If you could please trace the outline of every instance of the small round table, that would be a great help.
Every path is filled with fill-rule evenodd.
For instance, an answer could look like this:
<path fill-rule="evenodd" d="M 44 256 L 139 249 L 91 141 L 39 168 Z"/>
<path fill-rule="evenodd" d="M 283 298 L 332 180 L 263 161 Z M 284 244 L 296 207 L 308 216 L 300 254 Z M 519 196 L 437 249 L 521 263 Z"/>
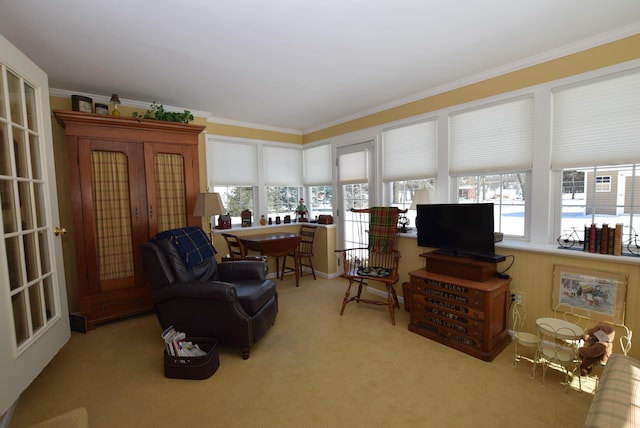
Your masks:
<path fill-rule="evenodd" d="M 581 339 L 584 333 L 584 329 L 577 325 L 566 320 L 550 317 L 545 317 L 536 319 L 537 326 L 546 330 L 554 336 L 560 339 L 571 340 Z M 545 328 L 548 325 L 552 330 Z"/>

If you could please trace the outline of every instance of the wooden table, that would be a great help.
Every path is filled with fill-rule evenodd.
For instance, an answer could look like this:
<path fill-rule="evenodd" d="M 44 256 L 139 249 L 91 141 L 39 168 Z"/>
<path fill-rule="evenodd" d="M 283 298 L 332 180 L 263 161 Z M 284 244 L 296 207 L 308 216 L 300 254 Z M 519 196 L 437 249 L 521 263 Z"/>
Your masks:
<path fill-rule="evenodd" d="M 294 253 L 296 286 L 299 286 L 300 268 L 299 270 L 298 248 L 301 240 L 301 236 L 295 233 L 270 233 L 268 234 L 244 235 L 237 235 L 242 243 L 245 251 L 248 250 L 258 251 L 262 255 L 268 255 L 276 258 L 276 278 L 279 273 L 279 257 Z"/>

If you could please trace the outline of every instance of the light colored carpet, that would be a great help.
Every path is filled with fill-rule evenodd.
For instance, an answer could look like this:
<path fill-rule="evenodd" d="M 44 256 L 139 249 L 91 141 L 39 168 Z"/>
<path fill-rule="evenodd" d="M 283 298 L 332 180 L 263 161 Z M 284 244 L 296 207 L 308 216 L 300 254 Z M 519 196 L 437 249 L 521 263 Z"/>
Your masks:
<path fill-rule="evenodd" d="M 252 350 L 249 360 L 242 360 L 238 349 L 219 347 L 220 369 L 208 380 L 188 380 L 168 379 L 163 376 L 163 346 L 159 324 L 153 314 L 102 325 L 87 334 L 73 333 L 70 341 L 23 394 L 16 409 L 10 427 L 23 427 L 78 407 L 87 408 L 91 428 L 166 427 L 548 427 L 581 427 L 592 398 L 590 394 L 564 388 L 562 373 L 549 370 L 545 387 L 529 377 L 531 365 L 522 361 L 517 368 L 512 365 L 513 349 L 512 344 L 492 362 L 485 362 L 407 331 L 409 315 L 403 308 L 397 312 L 397 326 L 391 326 L 387 307 L 350 303 L 342 317 L 339 312 L 346 285 L 344 279 L 326 280 L 304 276 L 298 289 L 290 276 L 278 282 L 280 311 L 275 325 Z"/>

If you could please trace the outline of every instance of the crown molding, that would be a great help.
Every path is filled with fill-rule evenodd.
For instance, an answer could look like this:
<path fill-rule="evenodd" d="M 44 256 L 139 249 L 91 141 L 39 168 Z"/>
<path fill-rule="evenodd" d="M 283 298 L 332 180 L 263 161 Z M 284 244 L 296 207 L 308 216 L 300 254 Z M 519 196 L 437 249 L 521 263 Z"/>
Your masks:
<path fill-rule="evenodd" d="M 277 132 L 290 134 L 297 135 L 303 135 L 303 132 L 301 130 L 288 128 L 277 127 L 246 122 L 234 120 L 227 119 L 211 116 L 207 117 L 207 121 L 213 123 L 254 129 Z"/>

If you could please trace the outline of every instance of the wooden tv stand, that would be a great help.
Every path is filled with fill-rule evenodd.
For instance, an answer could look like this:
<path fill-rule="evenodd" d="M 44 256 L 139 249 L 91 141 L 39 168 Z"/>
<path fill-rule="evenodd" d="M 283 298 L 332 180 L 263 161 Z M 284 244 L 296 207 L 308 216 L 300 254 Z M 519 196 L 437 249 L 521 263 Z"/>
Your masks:
<path fill-rule="evenodd" d="M 430 271 L 430 267 L 438 271 L 440 267 L 433 267 L 437 260 L 428 260 L 426 268 L 410 272 L 411 308 L 410 322 L 408 329 L 413 332 L 458 350 L 485 361 L 492 361 L 511 341 L 508 331 L 508 313 L 510 279 L 503 279 L 495 276 L 495 266 L 493 276 L 479 281 Z M 465 274 L 478 271 L 483 272 L 483 268 L 477 266 L 477 262 L 469 260 L 473 265 L 468 270 L 462 269 L 457 271 Z M 464 259 L 444 261 L 453 265 L 464 264 Z"/>

